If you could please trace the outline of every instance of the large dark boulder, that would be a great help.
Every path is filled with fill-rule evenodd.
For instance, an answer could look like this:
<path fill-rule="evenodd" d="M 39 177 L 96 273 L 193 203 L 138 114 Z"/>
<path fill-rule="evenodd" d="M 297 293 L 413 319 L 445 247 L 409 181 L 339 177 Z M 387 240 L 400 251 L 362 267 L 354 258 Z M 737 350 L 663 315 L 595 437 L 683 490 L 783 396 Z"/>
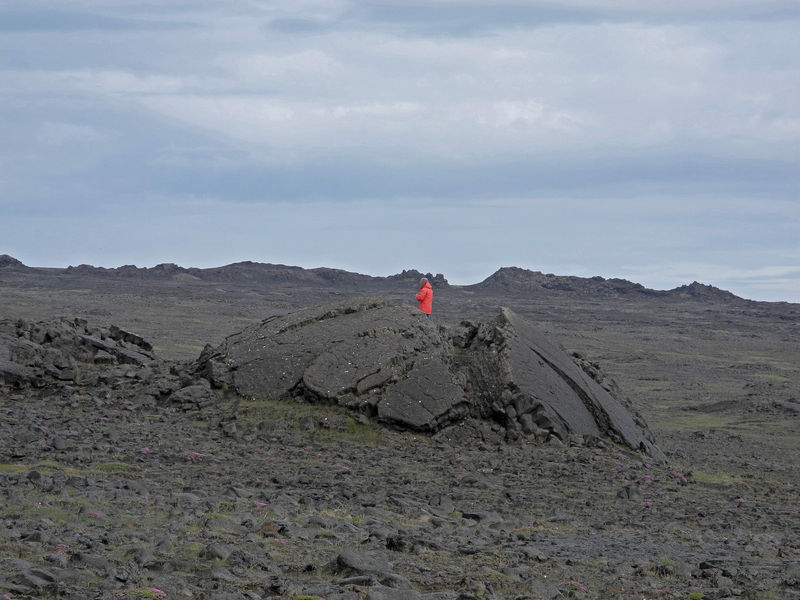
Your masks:
<path fill-rule="evenodd" d="M 432 431 L 467 415 L 468 404 L 462 380 L 453 366 L 448 341 L 424 315 L 407 307 L 391 306 L 382 301 L 366 300 L 303 310 L 287 315 L 268 318 L 260 324 L 229 337 L 219 349 L 205 352 L 201 359 L 200 371 L 210 375 L 213 383 L 219 385 L 228 383 L 242 396 L 278 398 L 298 395 L 316 401 L 340 404 L 377 417 L 381 421 L 419 430 Z"/>
<path fill-rule="evenodd" d="M 12 361 L 0 358 L 0 385 L 11 385 L 20 387 L 24 385 L 34 383 L 35 378 L 32 372 L 24 366 Z"/>
<path fill-rule="evenodd" d="M 564 440 L 570 432 L 594 437 L 607 436 L 634 449 L 641 450 L 660 459 L 664 459 L 640 417 L 636 417 L 593 378 L 569 355 L 526 319 L 504 307 L 499 316 L 487 323 L 478 325 L 464 324 L 465 330 L 455 338 L 461 347 L 462 363 L 468 374 L 468 379 L 473 388 L 472 401 L 482 415 L 504 421 L 508 429 L 531 433 L 535 428 L 548 430 Z"/>
<path fill-rule="evenodd" d="M 314 402 L 333 403 L 353 409 L 385 423 L 420 431 L 437 431 L 470 415 L 503 424 L 510 439 L 532 433 L 566 440 L 572 433 L 590 437 L 604 437 L 664 460 L 644 424 L 572 358 L 524 318 L 506 309 L 489 323 L 465 323 L 455 328 L 437 326 L 411 307 L 386 304 L 383 300 L 358 300 L 275 316 L 227 338 L 219 348 L 206 347 L 195 369 L 218 387 L 227 387 L 244 396 L 256 398 L 283 398 L 298 396 Z"/>

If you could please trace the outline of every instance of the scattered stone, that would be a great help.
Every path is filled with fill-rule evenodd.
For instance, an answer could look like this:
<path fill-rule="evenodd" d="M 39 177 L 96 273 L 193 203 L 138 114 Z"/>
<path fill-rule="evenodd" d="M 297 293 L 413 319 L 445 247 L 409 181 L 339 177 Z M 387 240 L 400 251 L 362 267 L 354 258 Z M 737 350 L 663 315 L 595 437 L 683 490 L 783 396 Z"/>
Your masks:
<path fill-rule="evenodd" d="M 619 489 L 616 495 L 617 498 L 625 500 L 642 500 L 642 493 L 639 486 L 633 485 L 626 485 Z"/>
<path fill-rule="evenodd" d="M 538 600 L 552 600 L 561 596 L 561 592 L 554 582 L 543 579 L 534 579 L 529 582 L 529 594 Z"/>
<path fill-rule="evenodd" d="M 226 561 L 231 554 L 231 549 L 223 544 L 213 543 L 205 547 L 200 553 L 200 557 L 211 560 L 217 559 Z"/>
<path fill-rule="evenodd" d="M 172 403 L 179 405 L 185 410 L 201 409 L 213 405 L 217 400 L 216 394 L 211 388 L 209 383 L 205 380 L 201 380 L 200 383 L 190 385 L 182 388 L 172 393 L 169 398 Z"/>

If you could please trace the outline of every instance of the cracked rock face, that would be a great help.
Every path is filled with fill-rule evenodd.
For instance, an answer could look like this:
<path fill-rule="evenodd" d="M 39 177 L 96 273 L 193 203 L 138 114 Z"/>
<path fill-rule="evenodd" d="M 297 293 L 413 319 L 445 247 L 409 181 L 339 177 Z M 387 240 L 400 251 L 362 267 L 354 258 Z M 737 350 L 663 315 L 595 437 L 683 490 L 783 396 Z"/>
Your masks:
<path fill-rule="evenodd" d="M 155 361 L 151 345 L 138 336 L 113 326 L 107 330 L 90 327 L 84 319 L 62 319 L 37 324 L 24 321 L 0 320 L 0 386 L 6 385 L 20 388 L 30 386 L 41 387 L 53 381 L 68 383 L 86 383 L 84 375 L 98 365 L 126 364 L 136 368 L 146 367 Z"/>
<path fill-rule="evenodd" d="M 461 362 L 473 387 L 472 405 L 478 407 L 482 416 L 504 422 L 510 432 L 534 433 L 543 429 L 563 439 L 571 432 L 591 437 L 605 436 L 661 460 L 665 459 L 640 417 L 635 416 L 567 354 L 527 320 L 508 309 L 503 308 L 500 315 L 488 323 L 476 325 L 465 324 L 466 329 L 455 338 L 461 346 Z"/>
<path fill-rule="evenodd" d="M 375 417 L 382 422 L 424 431 L 432 431 L 467 415 L 468 403 L 462 379 L 453 367 L 449 342 L 422 314 L 405 307 L 390 306 L 382 301 L 364 301 L 308 309 L 287 315 L 269 318 L 256 326 L 229 337 L 219 349 L 205 351 L 200 358 L 200 370 L 216 385 L 231 385 L 239 395 L 257 397 L 276 397 L 301 396 L 311 400 L 339 404 Z"/>
<path fill-rule="evenodd" d="M 502 424 L 511 440 L 525 434 L 565 439 L 572 433 L 590 437 L 605 437 L 664 460 L 645 425 L 566 353 L 550 341 L 529 322 L 506 308 L 490 323 L 464 323 L 455 329 L 438 326 L 425 319 L 423 313 L 405 306 L 390 305 L 380 300 L 363 300 L 302 310 L 288 315 L 275 316 L 230 337 L 217 349 L 207 347 L 197 362 L 196 371 L 218 387 L 229 387 L 242 396 L 258 398 L 302 397 L 310 401 L 333 403 L 353 409 L 386 424 L 422 431 L 437 431 L 470 415 Z"/>

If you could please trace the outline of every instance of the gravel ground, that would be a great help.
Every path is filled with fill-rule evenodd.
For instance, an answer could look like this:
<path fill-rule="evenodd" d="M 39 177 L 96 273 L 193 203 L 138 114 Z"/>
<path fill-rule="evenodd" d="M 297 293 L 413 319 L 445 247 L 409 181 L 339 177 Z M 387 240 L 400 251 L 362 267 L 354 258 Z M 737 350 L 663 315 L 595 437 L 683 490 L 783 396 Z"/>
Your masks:
<path fill-rule="evenodd" d="M 430 438 L 380 429 L 327 407 L 221 398 L 218 404 L 199 410 L 136 400 L 137 378 L 130 376 L 101 389 L 36 390 L 3 397 L 1 404 L 0 486 L 3 503 L 0 532 L 0 589 L 7 598 L 307 598 L 776 598 L 800 597 L 798 505 L 793 486 L 774 487 L 767 475 L 741 479 L 707 476 L 649 463 L 640 456 L 611 446 L 587 447 L 577 438 L 567 445 L 506 444 L 485 424 L 467 422 Z M 726 434 L 718 434 L 715 446 L 737 443 Z"/>
<path fill-rule="evenodd" d="M 797 305 L 731 304 L 693 299 L 677 302 L 534 295 L 502 298 L 451 289 L 436 296 L 442 321 L 491 317 L 497 304 L 509 305 L 534 320 L 565 347 L 598 361 L 642 412 L 670 462 L 661 466 L 609 444 L 589 446 L 577 437 L 565 444 L 505 443 L 489 424 L 466 422 L 431 437 L 377 428 L 327 406 L 214 396 L 201 403 L 179 403 L 168 393 L 192 382 L 182 362 L 158 361 L 149 367 L 104 363 L 93 377 L 21 389 L 0 386 L 0 599 L 138 599 L 484 598 L 689 599 L 740 598 L 768 600 L 800 599 L 800 446 Z M 145 282 L 21 274 L 4 276 L 0 292 L 0 316 L 36 320 L 80 316 L 99 326 L 113 323 L 145 335 L 161 356 L 181 361 L 196 358 L 203 346 L 271 314 L 342 297 L 345 292 Z"/>

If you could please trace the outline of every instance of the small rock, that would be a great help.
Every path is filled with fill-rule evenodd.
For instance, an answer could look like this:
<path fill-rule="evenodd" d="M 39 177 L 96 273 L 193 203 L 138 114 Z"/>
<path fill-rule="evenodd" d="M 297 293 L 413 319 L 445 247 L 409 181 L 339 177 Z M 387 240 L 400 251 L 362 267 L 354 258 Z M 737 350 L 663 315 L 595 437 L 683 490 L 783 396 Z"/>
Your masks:
<path fill-rule="evenodd" d="M 216 543 L 212 543 L 205 547 L 200 553 L 200 557 L 212 560 L 216 559 L 227 560 L 231 553 L 231 549 L 222 544 Z"/>
<path fill-rule="evenodd" d="M 535 598 L 549 600 L 559 597 L 561 595 L 557 586 L 552 582 L 545 579 L 536 579 L 529 582 L 529 593 Z"/>
<path fill-rule="evenodd" d="M 238 578 L 231 573 L 227 568 L 219 566 L 215 566 L 210 571 L 210 575 L 212 579 L 219 581 L 223 581 L 227 582 L 234 583 L 238 582 Z"/>
<path fill-rule="evenodd" d="M 638 486 L 634 485 L 627 485 L 618 490 L 616 496 L 617 498 L 627 500 L 641 500 L 642 496 L 641 490 Z"/>
<path fill-rule="evenodd" d="M 378 575 L 387 574 L 392 572 L 391 566 L 388 562 L 381 558 L 360 553 L 348 548 L 338 556 L 336 560 L 337 565 L 340 569 L 349 570 L 361 574 L 374 574 Z"/>

